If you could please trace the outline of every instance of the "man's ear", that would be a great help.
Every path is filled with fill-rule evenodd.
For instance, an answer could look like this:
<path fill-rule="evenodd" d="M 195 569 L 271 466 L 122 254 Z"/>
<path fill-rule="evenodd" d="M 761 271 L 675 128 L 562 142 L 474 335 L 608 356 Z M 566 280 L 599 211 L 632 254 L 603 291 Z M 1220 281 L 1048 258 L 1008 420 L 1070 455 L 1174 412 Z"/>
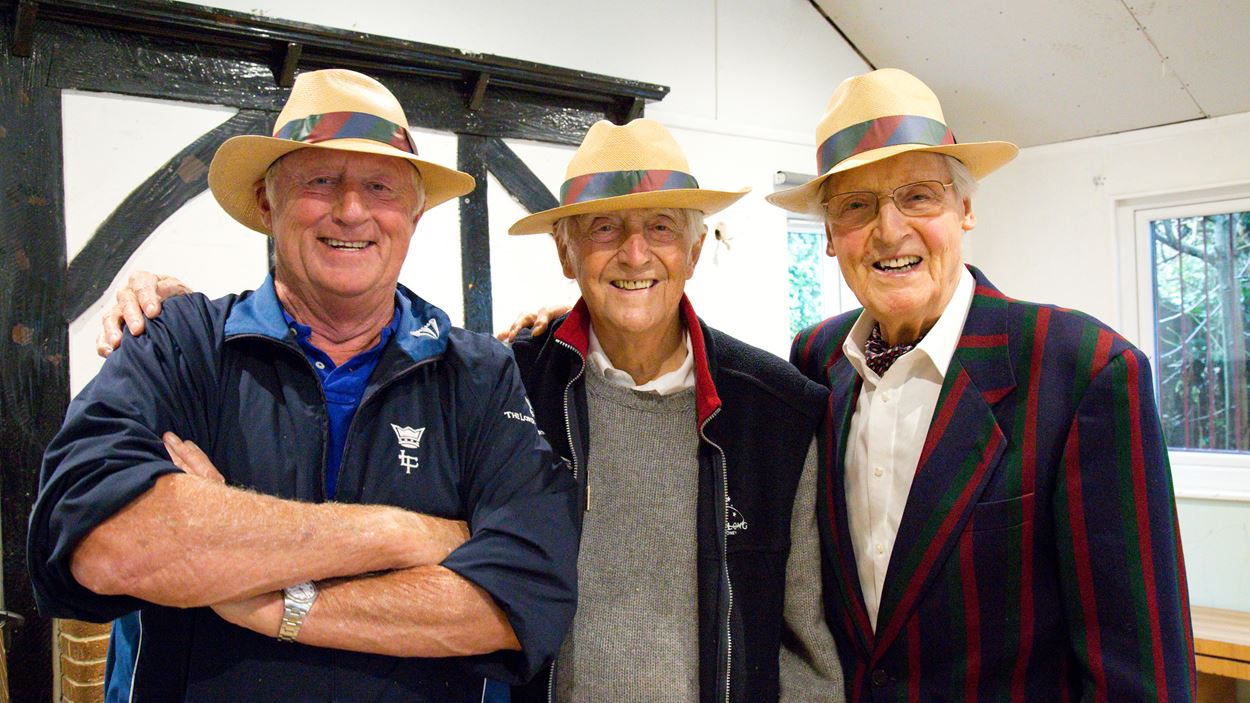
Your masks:
<path fill-rule="evenodd" d="M 576 271 L 572 263 L 573 255 L 568 244 L 559 237 L 553 234 L 552 236 L 556 246 L 563 273 L 567 279 L 576 280 Z"/>
<path fill-rule="evenodd" d="M 272 222 L 273 218 L 272 205 L 268 195 L 264 179 L 260 179 L 254 185 L 254 192 L 257 204 L 258 211 L 262 221 L 266 228 L 272 231 Z"/>
<path fill-rule="evenodd" d="M 963 198 L 963 204 L 965 212 L 961 222 L 961 226 L 964 231 L 971 231 L 976 225 L 976 217 L 972 209 L 971 200 L 970 198 Z"/>
<path fill-rule="evenodd" d="M 686 272 L 686 279 L 688 280 L 693 276 L 694 270 L 701 254 L 701 250 L 705 240 L 708 228 L 704 226 L 692 245 L 688 259 L 689 261 Z"/>
<path fill-rule="evenodd" d="M 830 224 L 826 221 L 824 225 L 827 246 L 826 251 L 827 256 L 832 257 L 836 257 L 836 252 L 834 246 L 834 235 Z"/>

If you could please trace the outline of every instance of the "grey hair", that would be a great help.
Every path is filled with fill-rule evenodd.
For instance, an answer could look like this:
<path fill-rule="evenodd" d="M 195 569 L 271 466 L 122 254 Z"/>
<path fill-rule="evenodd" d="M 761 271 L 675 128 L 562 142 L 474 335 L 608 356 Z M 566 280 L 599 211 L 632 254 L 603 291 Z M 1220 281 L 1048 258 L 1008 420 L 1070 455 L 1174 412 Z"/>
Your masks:
<path fill-rule="evenodd" d="M 273 196 L 276 191 L 275 186 L 282 161 L 295 151 L 285 154 L 274 161 L 267 168 L 263 178 L 266 191 L 269 195 L 272 206 Z M 417 212 L 424 210 L 426 197 L 420 172 L 414 164 L 412 168 L 414 190 L 417 195 Z"/>
<path fill-rule="evenodd" d="M 672 209 L 681 215 L 678 219 L 684 220 L 678 223 L 681 227 L 688 243 L 693 243 L 697 237 L 705 228 L 705 215 L 702 210 L 688 208 L 686 209 Z M 599 213 L 591 213 L 586 215 L 567 216 L 556 221 L 553 228 L 552 236 L 560 246 L 567 247 L 576 226 L 583 218 L 587 218 Z"/>
<path fill-rule="evenodd" d="M 942 153 L 953 183 L 952 187 L 959 200 L 970 199 L 975 193 L 979 184 L 965 164 L 953 156 Z"/>

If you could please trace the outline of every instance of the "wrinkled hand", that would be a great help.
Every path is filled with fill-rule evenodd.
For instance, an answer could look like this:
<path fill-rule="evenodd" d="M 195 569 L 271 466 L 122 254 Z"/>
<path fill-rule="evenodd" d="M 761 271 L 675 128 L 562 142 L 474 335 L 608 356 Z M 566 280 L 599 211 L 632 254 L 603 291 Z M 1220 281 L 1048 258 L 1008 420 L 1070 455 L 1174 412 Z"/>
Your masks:
<path fill-rule="evenodd" d="M 281 592 L 275 591 L 236 601 L 216 604 L 211 607 L 217 615 L 228 622 L 269 637 L 276 637 L 281 624 L 283 608 L 283 596 Z"/>
<path fill-rule="evenodd" d="M 96 341 L 98 355 L 106 357 L 121 344 L 122 337 L 121 326 L 123 321 L 133 336 L 141 335 L 145 328 L 146 319 L 159 315 L 162 301 L 171 297 L 192 293 L 191 289 L 175 277 L 159 275 L 144 271 L 135 271 L 129 276 L 126 286 L 117 292 L 115 305 L 105 313 L 101 321 L 102 329 Z"/>
<path fill-rule="evenodd" d="M 518 316 L 507 330 L 497 333 L 496 338 L 504 343 L 511 343 L 520 331 L 530 327 L 532 336 L 539 336 L 545 332 L 550 322 L 568 312 L 571 308 L 566 305 L 541 306 L 538 311 L 525 313 Z"/>
<path fill-rule="evenodd" d="M 193 442 L 189 440 L 183 440 L 171 432 L 165 432 L 162 439 L 171 459 L 176 466 L 189 474 L 220 483 L 225 483 L 225 479 L 212 463 L 205 453 Z"/>

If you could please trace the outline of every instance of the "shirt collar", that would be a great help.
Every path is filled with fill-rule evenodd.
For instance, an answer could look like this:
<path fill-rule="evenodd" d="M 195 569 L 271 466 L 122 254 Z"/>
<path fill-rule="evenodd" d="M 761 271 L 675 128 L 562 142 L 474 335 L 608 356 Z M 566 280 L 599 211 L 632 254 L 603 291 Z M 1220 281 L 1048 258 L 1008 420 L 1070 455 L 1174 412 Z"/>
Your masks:
<path fill-rule="evenodd" d="M 695 387 L 694 359 L 689 332 L 684 330 L 683 335 L 686 354 L 682 364 L 675 370 L 661 375 L 644 384 L 638 385 L 629 374 L 614 367 L 604 351 L 591 325 L 589 332 L 588 360 L 592 368 L 610 382 L 618 386 L 627 387 L 640 392 L 651 392 L 663 396 L 672 394 Z"/>
<path fill-rule="evenodd" d="M 975 291 L 975 280 L 965 265 L 961 271 L 960 279 L 955 291 L 939 319 L 914 349 L 901 357 L 896 364 L 920 354 L 928 358 L 941 377 L 945 376 L 959 342 L 961 334 Z M 864 349 L 866 341 L 877 321 L 868 310 L 864 308 L 842 345 L 845 355 L 860 376 L 866 381 L 875 385 L 881 378 L 867 365 Z"/>

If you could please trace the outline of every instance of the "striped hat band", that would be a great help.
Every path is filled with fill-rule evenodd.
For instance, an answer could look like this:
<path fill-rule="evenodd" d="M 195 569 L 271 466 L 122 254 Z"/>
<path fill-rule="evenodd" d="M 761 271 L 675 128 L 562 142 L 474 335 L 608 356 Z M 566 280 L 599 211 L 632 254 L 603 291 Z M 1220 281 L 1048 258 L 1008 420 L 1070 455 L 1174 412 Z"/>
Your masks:
<path fill-rule="evenodd" d="M 918 115 L 895 115 L 877 118 L 856 124 L 838 131 L 826 139 L 817 150 L 817 174 L 823 174 L 841 162 L 857 154 L 879 148 L 903 144 L 918 144 L 928 146 L 952 145 L 956 143 L 953 133 L 942 121 Z"/>
<path fill-rule="evenodd" d="M 273 137 L 309 143 L 316 143 L 336 139 L 355 138 L 376 141 L 417 156 L 417 150 L 406 127 L 372 114 L 357 112 L 328 112 L 310 115 L 286 123 L 274 133 Z"/>
<path fill-rule="evenodd" d="M 684 189 L 696 189 L 700 186 L 691 174 L 673 170 L 621 170 L 585 174 L 565 181 L 560 190 L 560 202 L 562 206 L 619 196 L 656 191 Z"/>

